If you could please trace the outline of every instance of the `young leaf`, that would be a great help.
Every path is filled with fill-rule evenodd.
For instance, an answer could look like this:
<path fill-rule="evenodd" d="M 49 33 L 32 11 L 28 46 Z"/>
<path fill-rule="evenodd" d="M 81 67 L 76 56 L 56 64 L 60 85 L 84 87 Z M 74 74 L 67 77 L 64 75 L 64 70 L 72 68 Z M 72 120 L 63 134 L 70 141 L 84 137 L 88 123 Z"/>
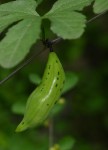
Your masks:
<path fill-rule="evenodd" d="M 19 102 L 16 102 L 13 104 L 11 110 L 12 108 L 12 112 L 15 114 L 18 114 L 23 115 L 25 110 L 25 107 L 26 103 L 21 101 L 17 101 Z"/>
<path fill-rule="evenodd" d="M 78 77 L 72 72 L 67 72 L 66 75 L 66 80 L 62 93 L 63 94 L 70 90 L 71 89 L 76 85 L 78 81 Z"/>
<path fill-rule="evenodd" d="M 56 105 L 55 104 L 55 108 L 54 106 L 52 110 L 51 109 L 50 117 L 56 116 L 58 114 L 62 111 L 65 105 L 66 101 L 65 99 L 61 97 L 58 101 Z"/>
<path fill-rule="evenodd" d="M 41 77 L 37 74 L 32 74 L 34 73 L 30 74 L 29 78 L 31 82 L 37 85 L 39 85 L 41 82 Z"/>
<path fill-rule="evenodd" d="M 8 33 L 7 33 L 5 38 L 0 42 L 0 65 L 6 68 L 10 68 L 18 64 L 26 55 L 29 51 L 30 48 L 33 43 L 35 43 L 38 38 L 39 38 L 40 30 L 41 19 L 37 12 L 35 11 L 37 4 L 35 1 L 36 0 L 29 0 L 31 1 L 25 0 L 16 0 L 18 1 L 14 1 L 0 5 L 0 32 L 1 32 L 6 28 L 13 23 L 17 21 L 19 21 L 19 22 L 9 29 Z"/>
<path fill-rule="evenodd" d="M 67 92 L 71 89 L 74 88 L 74 87 L 77 83 L 78 82 L 78 78 L 76 74 L 72 72 L 66 72 L 66 79 L 63 90 L 62 89 L 62 94 L 66 93 Z M 37 85 L 39 85 L 41 81 L 41 77 L 37 74 L 30 74 L 30 76 L 29 77 L 31 82 Z"/>
<path fill-rule="evenodd" d="M 92 1 L 93 0 L 78 0 L 80 1 L 72 0 L 59 0 L 54 4 L 52 8 L 44 17 L 45 18 L 47 18 L 51 20 L 51 30 L 59 36 L 60 36 L 65 39 L 75 39 L 81 36 L 82 32 L 83 33 L 86 21 L 85 16 L 80 13 L 76 12 L 76 10 L 78 11 L 82 10 L 85 6 L 89 5 Z"/>
<path fill-rule="evenodd" d="M 101 13 L 108 10 L 108 0 L 95 0 L 95 2 L 93 8 L 95 13 Z"/>
<path fill-rule="evenodd" d="M 72 150 L 74 146 L 76 141 L 75 140 L 75 139 L 69 136 L 62 138 L 59 143 L 61 150 Z"/>

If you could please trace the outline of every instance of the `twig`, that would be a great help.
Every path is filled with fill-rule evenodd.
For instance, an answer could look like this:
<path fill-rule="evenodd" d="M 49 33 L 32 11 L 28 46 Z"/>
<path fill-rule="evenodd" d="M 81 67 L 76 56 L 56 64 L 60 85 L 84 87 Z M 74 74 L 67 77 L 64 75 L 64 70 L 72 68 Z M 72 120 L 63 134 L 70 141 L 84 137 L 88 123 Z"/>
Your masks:
<path fill-rule="evenodd" d="M 38 54 L 36 53 L 31 56 L 26 62 L 23 62 L 25 63 L 20 66 L 14 71 L 5 78 L 4 79 L 0 81 L 0 85 L 2 85 L 4 83 L 14 75 L 20 70 L 24 67 L 28 65 L 34 58 L 38 56 L 44 51 L 46 50 L 44 49 L 45 50 L 41 50 Z M 62 37 L 59 37 L 51 41 L 47 40 L 45 40 L 45 37 L 44 38 L 43 45 L 44 43 L 44 45 L 48 47 L 47 45 L 49 44 L 45 42 L 48 41 L 46 42 L 50 42 L 50 44 L 53 44 L 51 45 L 56 44 L 64 39 L 60 38 Z M 108 11 L 105 11 L 101 13 L 91 19 L 87 21 L 87 24 L 93 21 L 101 16 L 107 12 Z M 42 29 L 44 33 L 42 34 L 45 36 L 45 32 L 43 27 Z"/>
<path fill-rule="evenodd" d="M 14 75 L 20 70 L 24 67 L 28 65 L 32 60 L 34 60 L 35 57 L 40 55 L 44 50 L 45 50 L 47 49 L 42 49 L 39 53 L 35 53 L 26 61 L 20 66 L 15 70 L 7 76 L 7 77 L 0 81 L 0 85 L 2 85 L 4 83 Z"/>
<path fill-rule="evenodd" d="M 87 24 L 93 21 L 106 13 L 108 11 L 105 11 L 97 15 L 91 19 L 87 21 Z"/>
<path fill-rule="evenodd" d="M 54 140 L 54 132 L 53 119 L 51 116 L 50 118 L 49 131 L 49 149 L 53 146 Z"/>

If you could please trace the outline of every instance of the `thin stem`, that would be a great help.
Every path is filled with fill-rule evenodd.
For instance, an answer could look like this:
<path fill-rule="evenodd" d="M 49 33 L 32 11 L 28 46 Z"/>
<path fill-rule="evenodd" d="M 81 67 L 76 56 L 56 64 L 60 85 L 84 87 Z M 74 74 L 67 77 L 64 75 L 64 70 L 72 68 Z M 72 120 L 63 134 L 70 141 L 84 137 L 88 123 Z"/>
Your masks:
<path fill-rule="evenodd" d="M 56 44 L 60 42 L 61 40 L 62 42 L 62 38 L 60 37 L 57 38 L 51 41 L 52 44 Z"/>
<path fill-rule="evenodd" d="M 46 49 L 42 49 L 39 53 L 35 53 L 26 61 L 20 66 L 10 74 L 5 78 L 4 79 L 0 81 L 0 85 L 2 85 L 4 83 L 14 75 L 20 70 L 24 67 L 26 66 L 33 61 L 35 57 L 39 56 L 43 51 L 48 50 Z"/>
<path fill-rule="evenodd" d="M 89 20 L 88 20 L 86 24 L 87 24 L 95 20 L 106 13 L 108 11 L 105 11 L 97 15 Z M 52 44 L 54 44 L 58 43 L 63 40 L 61 37 L 59 37 L 51 41 Z"/>
<path fill-rule="evenodd" d="M 45 30 L 43 26 L 41 27 L 42 33 L 42 38 L 44 42 L 45 40 Z"/>
<path fill-rule="evenodd" d="M 86 24 L 87 24 L 95 20 L 106 13 L 108 11 L 105 11 L 101 13 L 92 18 L 88 20 Z M 54 44 L 57 43 L 63 40 L 61 37 L 59 37 L 51 41 L 53 45 Z"/>
<path fill-rule="evenodd" d="M 53 146 L 54 140 L 54 129 L 53 122 L 53 118 L 51 116 L 50 120 L 49 131 L 49 149 Z"/>
<path fill-rule="evenodd" d="M 95 20 L 106 13 L 108 11 L 105 11 L 99 14 L 87 21 L 87 24 Z"/>

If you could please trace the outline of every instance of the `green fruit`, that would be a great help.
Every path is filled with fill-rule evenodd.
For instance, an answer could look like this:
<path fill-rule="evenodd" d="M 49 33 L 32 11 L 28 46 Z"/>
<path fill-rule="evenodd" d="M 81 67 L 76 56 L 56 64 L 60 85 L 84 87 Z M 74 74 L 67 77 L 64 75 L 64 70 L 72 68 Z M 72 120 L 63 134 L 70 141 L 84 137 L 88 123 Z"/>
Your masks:
<path fill-rule="evenodd" d="M 42 123 L 46 118 L 50 112 L 53 106 L 55 105 L 59 98 L 61 94 L 63 87 L 65 79 L 65 74 L 62 66 L 55 52 L 50 52 L 49 55 L 48 61 L 46 66 L 42 80 L 40 84 L 31 94 L 28 99 L 25 112 L 24 115 L 24 117 L 21 122 L 18 126 L 16 130 L 16 132 L 20 132 L 26 130 L 27 128 L 31 128 L 36 126 Z"/>

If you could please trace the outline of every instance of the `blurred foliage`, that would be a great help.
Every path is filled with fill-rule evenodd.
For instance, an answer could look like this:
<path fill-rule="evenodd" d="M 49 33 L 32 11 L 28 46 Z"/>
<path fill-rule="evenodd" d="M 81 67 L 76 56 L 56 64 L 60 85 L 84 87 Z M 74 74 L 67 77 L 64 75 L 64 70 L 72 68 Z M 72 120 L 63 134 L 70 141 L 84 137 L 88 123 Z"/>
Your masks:
<path fill-rule="evenodd" d="M 60 59 L 66 72 L 72 72 L 75 78 L 79 78 L 77 83 L 76 79 L 68 81 L 72 85 L 67 92 L 62 95 L 62 97 L 52 112 L 53 116 L 53 144 L 50 150 L 108 150 L 108 89 L 107 87 L 108 83 L 108 21 L 107 19 L 108 15 L 107 13 L 93 22 L 88 24 L 85 34 L 79 39 L 75 40 L 66 40 L 59 43 L 54 48 Z M 48 121 L 48 125 L 46 127 L 45 123 L 37 128 L 31 129 L 19 134 L 14 132 L 15 129 L 22 117 L 22 114 L 25 108 L 24 106 L 29 95 L 34 89 L 37 86 L 33 83 L 39 84 L 40 76 L 42 76 L 47 58 L 49 52 L 45 51 L 45 52 L 38 56 L 34 62 L 30 64 L 26 67 L 21 70 L 7 82 L 0 86 L 0 150 L 49 150 L 49 129 L 50 121 Z M 15 69 L 7 70 L 0 67 L 0 81 Z M 40 5 L 39 10 L 45 12 L 54 1 L 50 1 L 46 0 L 44 2 L 44 8 Z M 45 22 L 46 35 L 51 38 L 55 37 L 49 29 L 49 23 Z M 92 17 L 92 13 L 89 8 L 85 12 Z M 35 45 L 33 49 L 40 48 Z M 34 76 L 36 77 L 38 82 L 35 82 Z M 6 2 L 4 0 L 0 2 Z"/>

